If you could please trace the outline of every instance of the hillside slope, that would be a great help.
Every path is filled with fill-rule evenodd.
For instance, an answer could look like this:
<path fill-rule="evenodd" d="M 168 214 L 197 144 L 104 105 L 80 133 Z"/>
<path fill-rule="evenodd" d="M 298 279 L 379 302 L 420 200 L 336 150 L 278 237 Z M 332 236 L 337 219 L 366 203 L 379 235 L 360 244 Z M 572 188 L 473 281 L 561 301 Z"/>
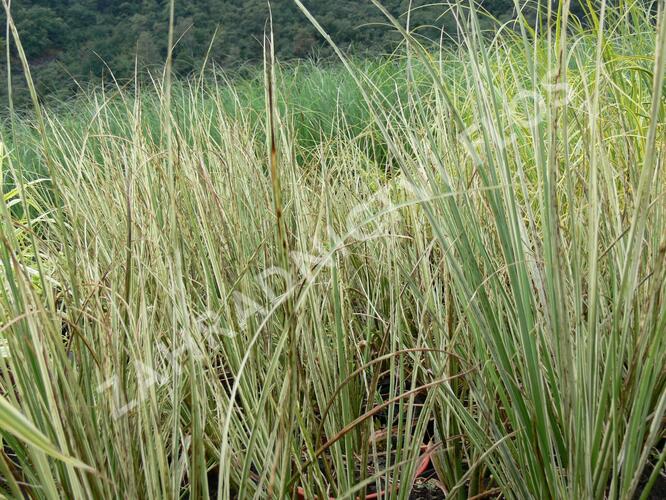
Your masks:
<path fill-rule="evenodd" d="M 74 93 L 80 84 L 105 78 L 109 80 L 111 71 L 119 81 L 134 75 L 135 61 L 141 69 L 159 68 L 166 56 L 168 20 L 168 3 L 163 0 L 22 0 L 13 2 L 12 11 L 28 58 L 31 63 L 39 94 L 64 98 Z M 229 70 L 256 63 L 261 60 L 260 40 L 269 16 L 268 2 L 264 0 L 194 0 L 176 2 L 176 37 L 179 41 L 175 50 L 174 67 L 178 74 L 186 74 L 199 69 L 210 47 L 210 61 Z M 370 0 L 309 0 L 304 2 L 341 47 L 359 54 L 376 54 L 393 50 L 400 37 L 386 26 L 386 21 Z M 332 52 L 291 0 L 272 0 L 271 4 L 277 55 L 280 59 L 328 57 Z M 442 29 L 447 33 L 455 33 L 455 21 L 442 6 L 432 6 L 430 0 L 383 0 L 383 4 L 396 15 L 404 14 L 412 4 L 411 26 L 418 28 L 424 37 L 437 39 Z M 514 12 L 514 0 L 486 0 L 478 3 L 502 21 L 510 19 Z M 0 66 L 0 98 L 4 108 L 7 102 L 6 63 L 3 56 Z M 16 75 L 14 96 L 17 107 L 26 102 L 27 96 L 20 74 Z M 17 72 L 20 66 L 14 50 L 13 71 Z M 4 11 L 0 23 L 5 24 Z"/>

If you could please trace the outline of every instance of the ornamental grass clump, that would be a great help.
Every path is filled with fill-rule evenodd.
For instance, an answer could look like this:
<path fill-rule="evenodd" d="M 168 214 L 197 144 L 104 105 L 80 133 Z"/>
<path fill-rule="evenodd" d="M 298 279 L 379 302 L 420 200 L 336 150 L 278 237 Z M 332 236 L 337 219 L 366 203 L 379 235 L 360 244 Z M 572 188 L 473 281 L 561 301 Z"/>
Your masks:
<path fill-rule="evenodd" d="M 274 59 L 269 29 L 265 44 L 264 106 L 259 115 L 225 79 L 212 73 L 184 82 L 171 82 L 169 65 L 155 82 L 82 95 L 71 113 L 42 109 L 34 92 L 35 118 L 3 133 L 2 171 L 16 189 L 0 203 L 1 332 L 10 354 L 0 359 L 1 490 L 9 496 L 44 498 L 191 498 L 356 497 L 382 490 L 385 498 L 408 498 L 425 453 L 431 458 L 433 483 L 448 498 L 643 498 L 663 480 L 666 361 L 666 244 L 665 111 L 666 15 L 663 4 L 599 2 L 583 23 L 569 14 L 569 1 L 544 4 L 536 21 L 522 16 L 490 35 L 480 29 L 481 13 L 473 1 L 452 4 L 460 36 L 456 44 L 425 45 L 415 32 L 375 2 L 405 41 L 385 71 L 374 72 L 338 51 L 342 66 L 330 72 L 354 90 L 355 102 L 321 100 L 322 110 L 287 84 L 292 74 Z M 304 16 L 337 51 L 335 43 L 299 0 Z M 10 29 L 29 78 L 19 36 L 10 21 Z"/>

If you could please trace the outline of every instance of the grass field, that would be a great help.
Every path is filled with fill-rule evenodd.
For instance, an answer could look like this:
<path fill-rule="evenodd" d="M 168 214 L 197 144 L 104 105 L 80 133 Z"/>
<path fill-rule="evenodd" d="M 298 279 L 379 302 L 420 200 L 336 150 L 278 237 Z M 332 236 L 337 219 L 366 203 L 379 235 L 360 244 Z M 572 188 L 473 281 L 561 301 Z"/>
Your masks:
<path fill-rule="evenodd" d="M 153 83 L 95 91 L 51 110 L 36 103 L 32 116 L 6 120 L 2 134 L 3 201 L 0 205 L 0 332 L 7 344 L 0 361 L 0 492 L 12 498 L 355 498 L 381 490 L 384 498 L 408 498 L 424 487 L 438 498 L 632 499 L 664 494 L 666 367 L 666 13 L 663 3 L 601 2 L 584 27 L 568 15 L 568 1 L 545 13 L 539 30 L 521 21 L 494 34 L 481 33 L 473 3 L 459 7 L 460 44 L 424 48 L 396 19 L 387 18 L 406 38 L 399 54 L 369 63 L 342 57 L 338 66 L 283 65 L 273 60 L 267 36 L 265 71 L 255 79 L 231 83 L 213 71 L 187 81 L 172 81 L 169 68 Z M 425 455 L 431 459 L 426 478 L 414 478 Z"/>

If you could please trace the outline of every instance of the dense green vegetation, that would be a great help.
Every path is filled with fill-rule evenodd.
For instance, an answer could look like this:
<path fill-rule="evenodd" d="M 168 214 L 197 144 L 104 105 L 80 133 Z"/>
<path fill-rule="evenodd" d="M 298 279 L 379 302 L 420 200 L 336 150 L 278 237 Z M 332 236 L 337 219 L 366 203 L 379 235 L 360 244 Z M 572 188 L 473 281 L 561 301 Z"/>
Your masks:
<path fill-rule="evenodd" d="M 570 17 L 564 0 L 541 24 L 528 19 L 488 37 L 482 15 L 468 4 L 456 10 L 461 35 L 457 43 L 421 44 L 388 11 L 381 13 L 405 42 L 400 53 L 367 61 L 336 52 L 341 64 L 278 63 L 267 50 L 266 69 L 230 83 L 219 71 L 173 80 L 168 59 L 164 78 L 134 86 L 99 86 L 57 107 L 42 107 L 36 98 L 30 115 L 11 118 L 0 131 L 0 338 L 0 493 L 12 498 L 354 498 L 383 488 L 385 498 L 406 499 L 418 489 L 417 468 L 430 458 L 428 487 L 441 498 L 646 500 L 651 491 L 662 496 L 666 453 L 666 13 L 663 2 L 602 4 L 585 26 Z M 304 22 L 326 32 L 303 6 Z"/>
<path fill-rule="evenodd" d="M 164 0 L 121 1 L 115 0 L 13 0 L 12 13 L 23 39 L 38 93 L 44 97 L 66 98 L 91 81 L 96 85 L 112 81 L 111 72 L 120 83 L 133 78 L 136 64 L 143 75 L 147 71 L 159 72 L 166 58 L 168 19 L 168 2 Z M 261 42 L 269 13 L 267 0 L 193 0 L 176 4 L 174 67 L 176 74 L 184 75 L 199 71 L 207 53 L 211 62 L 229 72 L 237 73 L 260 62 L 262 57 Z M 369 0 L 311 0 L 305 3 L 342 48 L 357 54 L 383 54 L 393 51 L 402 37 L 386 23 L 385 19 Z M 271 2 L 277 57 L 281 60 L 300 58 L 329 58 L 332 51 L 291 0 L 275 0 Z M 438 40 L 443 29 L 444 36 L 456 36 L 455 18 L 428 0 L 412 0 L 411 26 L 420 37 Z M 501 22 L 515 18 L 514 0 L 485 0 L 480 4 Z M 16 51 L 12 50 L 12 60 L 15 73 L 14 101 L 17 107 L 22 109 L 29 102 L 27 90 L 20 74 Z M 411 0 L 387 0 L 382 3 L 395 15 L 406 14 Z M 7 104 L 6 63 L 0 65 L 0 103 Z M 521 0 L 528 16 L 534 16 L 535 7 Z M 485 17 L 482 22 L 488 28 L 492 23 Z M 4 26 L 5 15 L 0 15 L 0 25 Z"/>

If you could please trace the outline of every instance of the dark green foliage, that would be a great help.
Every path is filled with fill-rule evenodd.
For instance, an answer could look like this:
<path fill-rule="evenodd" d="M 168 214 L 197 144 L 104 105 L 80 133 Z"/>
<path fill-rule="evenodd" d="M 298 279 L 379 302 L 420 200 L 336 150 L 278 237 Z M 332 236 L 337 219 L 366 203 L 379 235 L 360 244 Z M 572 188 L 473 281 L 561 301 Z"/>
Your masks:
<path fill-rule="evenodd" d="M 132 79 L 137 66 L 144 77 L 149 72 L 158 73 L 166 56 L 168 5 L 167 0 L 13 0 L 12 12 L 30 62 L 39 96 L 51 96 L 61 100 L 74 94 L 81 84 L 121 81 Z M 226 70 L 250 67 L 260 62 L 262 57 L 261 40 L 270 14 L 267 0 L 190 0 L 176 2 L 175 37 L 178 41 L 174 54 L 174 70 L 182 76 L 199 70 L 210 46 L 210 62 Z M 394 50 L 400 38 L 369 0 L 309 0 L 305 3 L 340 46 L 359 55 L 385 53 Z M 310 58 L 317 60 L 331 56 L 331 51 L 291 0 L 272 0 L 271 4 L 276 52 L 279 59 Z M 411 26 L 425 39 L 438 39 L 442 33 L 455 36 L 455 20 L 442 5 L 435 5 L 429 0 L 412 0 Z M 515 16 L 513 0 L 486 0 L 477 3 L 503 23 Z M 29 102 L 16 54 L 13 50 L 14 102 L 19 109 Z M 410 0 L 384 0 L 383 4 L 395 15 L 404 15 L 410 4 Z M 3 109 L 7 106 L 6 61 L 0 64 L 0 100 Z M 3 11 L 0 22 L 6 24 Z"/>

